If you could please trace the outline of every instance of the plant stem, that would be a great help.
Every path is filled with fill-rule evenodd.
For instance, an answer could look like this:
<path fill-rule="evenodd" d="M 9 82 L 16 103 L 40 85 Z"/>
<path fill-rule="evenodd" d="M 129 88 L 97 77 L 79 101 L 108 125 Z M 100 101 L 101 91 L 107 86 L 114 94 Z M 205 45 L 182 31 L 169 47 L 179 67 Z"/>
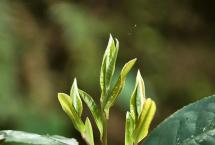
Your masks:
<path fill-rule="evenodd" d="M 104 111 L 102 114 L 103 119 L 102 117 L 103 121 L 103 130 L 102 141 L 102 145 L 107 145 L 107 121 Z"/>

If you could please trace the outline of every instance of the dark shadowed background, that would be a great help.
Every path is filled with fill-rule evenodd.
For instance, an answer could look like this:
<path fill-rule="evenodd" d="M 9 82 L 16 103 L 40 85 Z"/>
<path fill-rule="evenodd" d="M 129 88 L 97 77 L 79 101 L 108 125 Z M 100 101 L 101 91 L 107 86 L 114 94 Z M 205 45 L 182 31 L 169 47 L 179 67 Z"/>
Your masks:
<path fill-rule="evenodd" d="M 137 70 L 140 69 L 146 84 L 146 95 L 155 99 L 158 109 L 151 128 L 153 128 L 167 116 L 183 106 L 191 102 L 206 96 L 214 94 L 215 90 L 215 6 L 215 0 L 162 0 L 120 0 L 118 1 L 112 0 L 0 0 L 0 130 L 5 129 L 11 129 L 27 131 L 44 134 L 57 134 L 77 138 L 81 145 L 84 144 L 79 135 L 74 129 L 69 119 L 62 110 L 58 102 L 57 97 L 57 92 L 64 92 L 69 93 L 70 88 L 74 77 L 77 77 L 79 87 L 85 90 L 90 94 L 98 101 L 100 92 L 99 81 L 99 74 L 102 56 L 107 44 L 108 38 L 110 33 L 120 41 L 120 48 L 117 63 L 117 72 L 119 72 L 124 63 L 132 58 L 137 57 L 138 61 L 133 70 L 129 75 L 126 82 L 126 86 L 118 100 L 117 104 L 111 111 L 111 118 L 109 122 L 109 144 L 116 145 L 122 145 L 124 138 L 124 127 L 125 113 L 128 108 L 129 99 L 134 83 Z M 98 132 L 96 135 L 96 142 L 99 144 Z M 83 117 L 90 113 L 87 109 Z"/>

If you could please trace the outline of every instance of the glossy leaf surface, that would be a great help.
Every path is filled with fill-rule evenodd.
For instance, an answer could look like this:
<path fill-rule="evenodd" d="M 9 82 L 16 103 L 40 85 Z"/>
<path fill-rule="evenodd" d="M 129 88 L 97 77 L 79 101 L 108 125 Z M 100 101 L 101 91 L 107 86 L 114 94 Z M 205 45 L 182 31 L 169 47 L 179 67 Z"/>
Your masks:
<path fill-rule="evenodd" d="M 172 115 L 161 123 L 158 127 L 153 130 L 151 134 L 147 137 L 143 144 L 144 145 L 214 145 L 215 143 L 215 96 L 211 96 L 203 99 L 199 101 L 193 103 L 183 108 Z"/>

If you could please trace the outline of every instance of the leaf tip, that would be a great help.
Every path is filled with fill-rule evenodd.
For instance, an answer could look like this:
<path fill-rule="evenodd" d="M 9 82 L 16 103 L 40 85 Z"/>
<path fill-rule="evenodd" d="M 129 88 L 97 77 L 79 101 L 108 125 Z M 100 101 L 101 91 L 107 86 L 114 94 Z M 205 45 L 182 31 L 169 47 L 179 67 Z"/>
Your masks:
<path fill-rule="evenodd" d="M 138 58 L 134 58 L 132 59 L 127 63 L 130 64 L 132 66 L 136 63 L 137 59 Z"/>
<path fill-rule="evenodd" d="M 76 76 L 73 81 L 73 85 L 71 86 L 77 86 L 77 81 Z"/>
<path fill-rule="evenodd" d="M 60 99 L 64 94 L 65 93 L 58 93 L 58 99 Z"/>
<path fill-rule="evenodd" d="M 119 49 L 119 42 L 117 38 L 115 38 L 116 46 L 117 49 Z"/>
<path fill-rule="evenodd" d="M 126 113 L 126 118 L 127 120 L 130 116 L 130 112 L 128 110 Z"/>
<path fill-rule="evenodd" d="M 138 68 L 137 74 L 137 78 L 142 78 L 142 76 L 139 69 Z"/>
<path fill-rule="evenodd" d="M 75 82 L 77 83 L 77 80 L 75 76 L 74 81 Z"/>
<path fill-rule="evenodd" d="M 136 62 L 137 60 L 137 58 L 135 58 L 130 61 Z"/>
<path fill-rule="evenodd" d="M 111 32 L 109 35 L 109 39 L 113 39 Z"/>
<path fill-rule="evenodd" d="M 113 42 L 114 44 L 114 40 L 111 34 L 109 36 L 108 49 L 110 47 Z"/>

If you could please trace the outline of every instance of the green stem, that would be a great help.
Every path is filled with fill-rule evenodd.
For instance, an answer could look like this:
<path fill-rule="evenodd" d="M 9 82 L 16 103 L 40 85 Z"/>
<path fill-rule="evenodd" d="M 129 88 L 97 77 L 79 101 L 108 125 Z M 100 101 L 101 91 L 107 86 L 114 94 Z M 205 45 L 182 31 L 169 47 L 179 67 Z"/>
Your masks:
<path fill-rule="evenodd" d="M 102 141 L 102 145 L 107 145 L 107 121 L 104 111 L 102 114 L 103 119 L 102 117 L 103 121 L 103 130 Z"/>
<path fill-rule="evenodd" d="M 101 102 L 101 113 L 102 119 L 103 131 L 102 138 L 101 142 L 102 140 L 102 145 L 107 145 L 107 124 L 108 118 L 106 116 L 104 109 L 104 104 L 105 103 Z"/>
<path fill-rule="evenodd" d="M 103 122 L 103 130 L 104 128 L 103 132 L 104 130 L 102 138 L 103 145 L 107 145 L 107 121 L 106 118 Z"/>
<path fill-rule="evenodd" d="M 107 145 L 107 122 L 108 120 L 105 113 L 104 108 L 105 107 L 104 102 L 107 100 L 100 100 L 101 113 L 102 121 L 103 128 L 102 141 L 101 139 L 102 145 Z M 108 94 L 103 92 L 102 91 L 101 98 L 107 98 L 105 97 L 106 95 L 104 94 Z"/>

